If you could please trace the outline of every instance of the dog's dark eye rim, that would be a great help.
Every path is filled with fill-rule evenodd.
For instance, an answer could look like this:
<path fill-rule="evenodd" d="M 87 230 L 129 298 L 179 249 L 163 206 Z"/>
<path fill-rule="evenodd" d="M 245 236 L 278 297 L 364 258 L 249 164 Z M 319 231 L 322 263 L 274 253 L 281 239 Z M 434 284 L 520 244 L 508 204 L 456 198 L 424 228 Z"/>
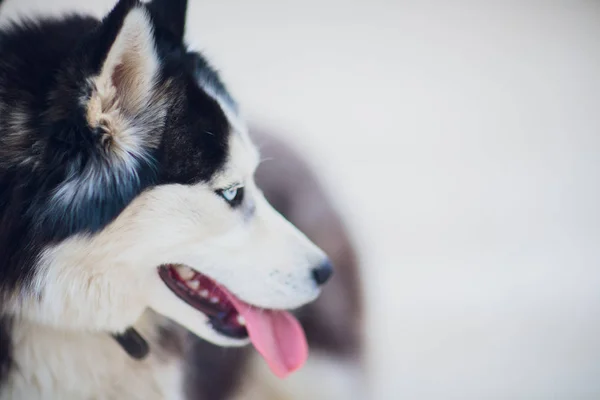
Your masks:
<path fill-rule="evenodd" d="M 230 206 L 234 207 L 238 206 L 243 202 L 244 196 L 244 186 L 232 186 L 232 187 L 221 189 L 216 190 L 216 193 L 226 201 Z"/>

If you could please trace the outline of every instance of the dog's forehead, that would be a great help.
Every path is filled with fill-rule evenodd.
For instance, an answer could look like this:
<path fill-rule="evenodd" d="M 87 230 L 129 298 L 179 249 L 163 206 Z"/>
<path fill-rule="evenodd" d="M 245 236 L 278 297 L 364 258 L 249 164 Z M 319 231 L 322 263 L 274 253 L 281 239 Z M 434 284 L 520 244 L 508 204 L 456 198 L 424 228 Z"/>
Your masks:
<path fill-rule="evenodd" d="M 219 80 L 211 79 L 198 79 L 199 86 L 211 97 L 218 103 L 229 124 L 228 152 L 226 161 L 221 171 L 216 174 L 212 181 L 213 185 L 218 186 L 225 186 L 238 183 L 242 183 L 253 174 L 260 161 L 259 151 L 250 138 L 245 120 L 240 114 L 237 106 L 231 97 L 221 84 Z"/>
<path fill-rule="evenodd" d="M 216 173 L 211 183 L 216 187 L 227 187 L 232 185 L 243 184 L 249 179 L 251 179 L 259 163 L 260 159 L 258 150 L 245 131 L 238 131 L 233 128 L 229 138 L 229 142 L 227 160 L 220 171 Z"/>

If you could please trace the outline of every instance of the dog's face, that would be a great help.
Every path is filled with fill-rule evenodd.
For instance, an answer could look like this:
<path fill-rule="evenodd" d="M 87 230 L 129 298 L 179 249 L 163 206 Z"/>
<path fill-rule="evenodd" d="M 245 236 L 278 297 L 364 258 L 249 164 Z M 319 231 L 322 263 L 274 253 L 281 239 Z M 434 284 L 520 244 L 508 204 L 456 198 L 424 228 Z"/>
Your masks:
<path fill-rule="evenodd" d="M 315 299 L 332 270 L 324 254 L 268 204 L 252 179 L 260 158 L 238 116 L 235 105 L 216 76 L 200 55 L 188 51 L 183 44 L 186 1 L 155 0 L 145 6 L 133 0 L 121 0 L 109 15 L 65 55 L 47 91 L 47 105 L 36 120 L 17 106 L 9 117 L 27 121 L 28 132 L 21 137 L 12 124 L 0 140 L 6 145 L 10 137 L 14 147 L 0 152 L 0 164 L 23 168 L 35 176 L 36 194 L 23 208 L 23 218 L 12 225 L 20 227 L 30 253 L 10 253 L 12 260 L 33 260 L 30 267 L 8 264 L 13 281 L 4 309 L 28 319 L 65 328 L 119 332 L 132 325 L 148 307 L 178 322 L 200 336 L 220 345 L 236 345 L 248 342 L 241 306 L 273 310 L 295 308 Z M 34 152 L 18 151 L 17 141 L 29 143 Z"/>

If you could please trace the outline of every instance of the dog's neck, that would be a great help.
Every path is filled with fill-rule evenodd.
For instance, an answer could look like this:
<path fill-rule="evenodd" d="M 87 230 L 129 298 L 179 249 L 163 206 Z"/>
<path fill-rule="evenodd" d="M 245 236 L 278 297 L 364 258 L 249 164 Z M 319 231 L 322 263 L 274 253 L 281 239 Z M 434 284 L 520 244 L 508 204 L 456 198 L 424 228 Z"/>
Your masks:
<path fill-rule="evenodd" d="M 151 351 L 142 359 L 136 359 L 128 354 L 115 339 L 106 333 L 63 330 L 23 320 L 14 320 L 9 332 L 12 350 L 12 366 L 5 381 L 0 385 L 0 399 L 17 398 L 38 399 L 45 398 L 91 398 L 101 394 L 108 398 L 165 398 L 169 394 L 182 391 L 183 385 L 182 361 L 185 350 L 185 331 L 153 313 L 147 312 L 135 325 L 135 329 L 146 340 Z M 74 388 L 81 388 L 81 381 L 89 382 L 88 393 L 73 393 Z"/>

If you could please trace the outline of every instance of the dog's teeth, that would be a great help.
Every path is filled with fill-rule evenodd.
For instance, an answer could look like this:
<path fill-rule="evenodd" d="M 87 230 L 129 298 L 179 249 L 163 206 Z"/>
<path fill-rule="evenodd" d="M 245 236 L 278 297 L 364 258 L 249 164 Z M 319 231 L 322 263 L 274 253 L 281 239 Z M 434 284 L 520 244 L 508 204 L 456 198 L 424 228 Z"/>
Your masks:
<path fill-rule="evenodd" d="M 210 300 L 211 303 L 218 303 L 219 301 L 218 297 L 211 297 Z"/>
<path fill-rule="evenodd" d="M 246 322 L 243 316 L 239 315 L 237 317 L 237 321 L 239 325 L 244 326 L 246 325 Z"/>
<path fill-rule="evenodd" d="M 200 291 L 200 296 L 206 298 L 210 295 L 209 294 L 208 290 L 204 289 L 205 290 Z"/>
<path fill-rule="evenodd" d="M 184 280 L 188 280 L 192 278 L 195 274 L 193 270 L 185 266 L 178 266 L 177 268 L 177 272 L 182 279 Z"/>
<path fill-rule="evenodd" d="M 188 287 L 193 290 L 197 290 L 198 289 L 200 285 L 198 281 L 188 281 L 187 284 Z"/>

